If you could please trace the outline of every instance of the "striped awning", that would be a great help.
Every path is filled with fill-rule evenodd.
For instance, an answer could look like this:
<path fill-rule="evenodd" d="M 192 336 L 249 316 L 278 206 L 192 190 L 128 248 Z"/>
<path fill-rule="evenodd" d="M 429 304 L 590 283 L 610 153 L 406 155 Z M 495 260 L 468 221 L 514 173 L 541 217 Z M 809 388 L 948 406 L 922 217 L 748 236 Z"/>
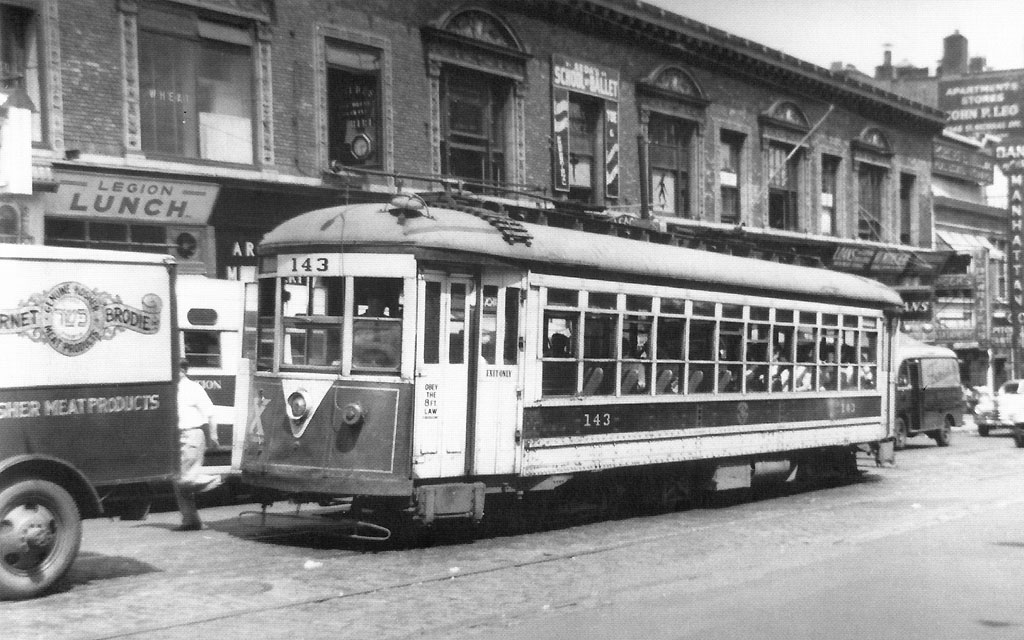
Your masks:
<path fill-rule="evenodd" d="M 939 241 L 955 251 L 968 253 L 983 249 L 988 250 L 990 259 L 1005 259 L 1005 253 L 995 247 L 987 237 L 969 233 L 946 230 L 936 230 L 936 236 Z"/>

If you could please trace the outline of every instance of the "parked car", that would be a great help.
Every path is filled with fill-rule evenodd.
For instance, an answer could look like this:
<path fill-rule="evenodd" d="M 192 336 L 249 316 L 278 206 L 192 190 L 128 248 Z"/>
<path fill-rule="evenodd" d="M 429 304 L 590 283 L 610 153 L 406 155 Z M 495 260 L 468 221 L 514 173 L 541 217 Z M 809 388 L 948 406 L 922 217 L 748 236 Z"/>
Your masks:
<path fill-rule="evenodd" d="M 975 411 L 975 420 L 979 435 L 986 436 L 995 428 L 1007 428 L 1012 430 L 1014 441 L 1017 447 L 1024 448 L 1024 380 L 1020 379 L 1006 381 L 1000 386 L 991 402 L 983 396 L 979 401 Z"/>

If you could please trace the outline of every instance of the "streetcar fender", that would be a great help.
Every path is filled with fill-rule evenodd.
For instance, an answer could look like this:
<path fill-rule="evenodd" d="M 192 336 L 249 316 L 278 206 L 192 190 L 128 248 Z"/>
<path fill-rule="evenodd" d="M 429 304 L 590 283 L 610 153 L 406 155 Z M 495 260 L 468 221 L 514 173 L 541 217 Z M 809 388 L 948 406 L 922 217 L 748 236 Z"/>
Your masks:
<path fill-rule="evenodd" d="M 81 471 L 66 461 L 50 456 L 42 455 L 22 454 L 0 461 L 0 486 L 15 480 L 30 479 L 41 479 L 51 481 L 65 489 L 74 499 L 83 518 L 100 516 L 104 513 L 102 502 L 96 490 Z"/>

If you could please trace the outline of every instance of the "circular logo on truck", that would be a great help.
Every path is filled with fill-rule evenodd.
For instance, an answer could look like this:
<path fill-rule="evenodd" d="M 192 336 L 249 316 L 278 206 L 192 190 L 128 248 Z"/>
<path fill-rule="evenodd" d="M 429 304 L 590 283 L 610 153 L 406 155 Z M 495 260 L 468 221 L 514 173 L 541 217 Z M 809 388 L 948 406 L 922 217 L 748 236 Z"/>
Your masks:
<path fill-rule="evenodd" d="M 46 291 L 32 295 L 15 309 L 0 309 L 0 334 L 17 333 L 35 342 L 45 343 L 61 354 L 73 357 L 85 353 L 100 341 L 112 339 L 119 333 L 126 330 L 149 335 L 156 334 L 160 328 L 161 297 L 151 293 L 143 296 L 141 309 L 124 304 L 120 297 L 88 287 L 78 282 L 69 281 L 61 283 Z"/>

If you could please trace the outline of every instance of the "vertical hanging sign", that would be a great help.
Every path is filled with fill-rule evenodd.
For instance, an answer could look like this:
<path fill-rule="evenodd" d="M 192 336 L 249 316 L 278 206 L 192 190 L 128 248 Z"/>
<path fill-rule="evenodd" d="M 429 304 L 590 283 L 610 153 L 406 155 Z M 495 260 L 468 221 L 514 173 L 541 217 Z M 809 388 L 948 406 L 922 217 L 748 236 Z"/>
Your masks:
<path fill-rule="evenodd" d="M 1008 202 L 1010 253 L 1008 267 L 1011 291 L 1010 302 L 1012 375 L 1016 378 L 1022 365 L 1021 358 L 1022 352 L 1021 335 L 1024 324 L 1024 284 L 1021 279 L 1024 272 L 1022 249 L 1024 245 L 1024 213 L 1021 208 L 1024 201 L 1024 138 L 1011 138 L 1003 139 L 995 148 L 996 160 L 1008 180 Z"/>
<path fill-rule="evenodd" d="M 554 191 L 569 192 L 569 94 L 568 90 L 555 87 L 553 91 L 553 153 L 554 157 L 553 168 L 554 172 L 553 181 Z"/>
<path fill-rule="evenodd" d="M 554 173 L 553 186 L 556 191 L 568 191 L 570 184 L 570 143 L 584 145 L 594 144 L 595 151 L 601 148 L 592 140 L 570 140 L 569 105 L 569 94 L 576 93 L 595 97 L 604 100 L 604 157 L 605 195 L 614 198 L 618 197 L 619 185 L 618 107 L 619 91 L 619 70 L 572 59 L 558 54 L 552 54 L 553 139 Z"/>
<path fill-rule="evenodd" d="M 605 108 L 605 192 L 607 198 L 619 198 L 619 152 L 618 129 L 618 111 L 617 102 L 605 101 Z"/>
<path fill-rule="evenodd" d="M 1021 345 L 1021 328 L 1024 323 L 1024 290 L 1021 279 L 1022 273 L 1022 243 L 1024 243 L 1024 215 L 1022 215 L 1022 198 L 1024 190 L 1024 167 L 1017 166 L 1007 170 L 1008 184 L 1008 199 L 1010 226 L 1010 244 L 1011 248 L 1009 266 L 1012 294 L 1010 302 L 1014 377 L 1018 375 L 1020 365 Z"/>

